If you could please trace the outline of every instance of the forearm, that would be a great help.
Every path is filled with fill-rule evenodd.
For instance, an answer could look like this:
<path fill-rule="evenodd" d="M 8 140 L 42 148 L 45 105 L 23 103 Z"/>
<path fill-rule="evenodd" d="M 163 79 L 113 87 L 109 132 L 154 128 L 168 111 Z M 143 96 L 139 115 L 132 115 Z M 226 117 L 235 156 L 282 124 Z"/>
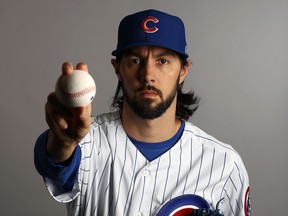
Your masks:
<path fill-rule="evenodd" d="M 48 131 L 40 135 L 36 142 L 34 152 L 34 160 L 35 166 L 39 174 L 44 177 L 48 178 L 54 182 L 58 185 L 63 187 L 63 189 L 67 191 L 71 189 L 74 183 L 75 176 L 76 176 L 80 165 L 81 157 L 81 149 L 79 146 L 75 149 L 70 158 L 63 163 L 55 163 L 49 155 L 47 154 L 46 145 L 48 138 Z"/>

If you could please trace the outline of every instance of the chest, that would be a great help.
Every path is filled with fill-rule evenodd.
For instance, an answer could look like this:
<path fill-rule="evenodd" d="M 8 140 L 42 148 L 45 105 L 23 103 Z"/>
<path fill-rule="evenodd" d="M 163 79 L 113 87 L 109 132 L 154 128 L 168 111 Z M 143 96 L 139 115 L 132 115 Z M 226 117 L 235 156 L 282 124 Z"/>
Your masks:
<path fill-rule="evenodd" d="M 196 194 L 202 197 L 209 203 L 213 202 L 214 197 L 220 197 L 221 190 L 223 186 L 225 177 L 228 175 L 227 169 L 227 165 L 225 161 L 225 154 L 217 152 L 217 150 L 212 148 L 208 148 L 201 144 L 194 142 L 190 139 L 185 140 L 180 139 L 178 143 L 165 153 L 151 162 L 147 161 L 145 157 L 135 148 L 128 138 L 121 147 L 119 146 L 115 149 L 112 163 L 113 183 L 113 193 L 119 194 L 120 197 L 130 200 L 130 208 L 134 211 L 138 211 L 134 207 L 140 208 L 140 206 L 149 206 L 150 211 L 156 211 L 165 203 L 175 197 L 185 194 Z"/>

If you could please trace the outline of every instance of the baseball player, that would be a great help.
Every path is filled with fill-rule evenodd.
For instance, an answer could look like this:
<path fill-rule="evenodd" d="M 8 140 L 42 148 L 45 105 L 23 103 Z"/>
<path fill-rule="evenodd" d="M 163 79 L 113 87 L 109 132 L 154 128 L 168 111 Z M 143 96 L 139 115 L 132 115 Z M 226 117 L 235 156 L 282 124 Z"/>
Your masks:
<path fill-rule="evenodd" d="M 119 25 L 117 47 L 111 54 L 116 57 L 111 62 L 119 81 L 113 103 L 114 111 L 91 118 L 91 106 L 68 109 L 59 103 L 54 93 L 49 94 L 45 109 L 49 130 L 40 135 L 36 142 L 34 156 L 36 169 L 43 177 L 49 192 L 54 199 L 67 205 L 68 215 L 105 216 L 141 215 L 145 216 L 152 215 L 164 216 L 171 215 L 195 215 L 201 210 L 205 215 L 214 212 L 227 216 L 239 216 L 250 215 L 250 194 L 248 174 L 239 154 L 230 146 L 209 135 L 188 121 L 198 106 L 198 99 L 193 92 L 184 93 L 182 89 L 184 81 L 192 64 L 186 51 L 186 43 L 184 26 L 181 18 L 156 10 L 149 9 L 126 16 Z M 72 63 L 63 63 L 62 74 L 70 74 L 73 70 Z M 87 64 L 81 63 L 76 66 L 77 69 L 88 70 Z"/>

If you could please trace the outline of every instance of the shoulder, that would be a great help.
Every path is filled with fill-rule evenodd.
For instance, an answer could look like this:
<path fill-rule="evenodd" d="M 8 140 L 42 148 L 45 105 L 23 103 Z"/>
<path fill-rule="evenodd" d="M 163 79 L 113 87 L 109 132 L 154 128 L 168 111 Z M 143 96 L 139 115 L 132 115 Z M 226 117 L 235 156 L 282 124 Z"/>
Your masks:
<path fill-rule="evenodd" d="M 207 133 L 201 129 L 190 122 L 185 121 L 185 127 L 184 131 L 183 136 L 193 139 L 193 144 L 200 145 L 201 145 L 206 149 L 212 149 L 221 154 L 226 155 L 227 159 L 227 163 L 229 161 L 232 163 L 243 164 L 240 154 L 236 151 L 232 145 L 225 143 L 219 140 L 213 136 Z"/>
<path fill-rule="evenodd" d="M 235 151 L 231 145 L 223 142 L 217 139 L 213 136 L 207 133 L 201 129 L 190 122 L 185 122 L 185 127 L 184 132 L 186 136 L 194 137 L 193 138 L 193 139 L 206 145 L 209 145 L 218 149 L 223 149 L 231 151 Z"/>
<path fill-rule="evenodd" d="M 93 118 L 92 125 L 97 126 L 102 126 L 117 125 L 121 123 L 121 121 L 120 117 L 119 112 L 108 112 L 110 113 L 105 113 L 98 115 L 94 117 Z"/>
<path fill-rule="evenodd" d="M 223 174 L 223 178 L 224 176 L 231 181 L 237 182 L 245 188 L 249 187 L 249 180 L 248 173 L 246 169 L 245 165 L 239 153 L 229 144 L 223 142 L 210 135 L 191 123 L 189 122 L 185 122 L 185 129 L 182 137 L 186 136 L 186 138 L 193 140 L 191 144 L 197 146 L 194 148 L 202 149 L 202 153 L 207 156 L 212 155 L 213 159 L 215 157 L 214 169 L 216 169 L 216 164 L 222 163 L 223 167 L 225 167 Z"/>

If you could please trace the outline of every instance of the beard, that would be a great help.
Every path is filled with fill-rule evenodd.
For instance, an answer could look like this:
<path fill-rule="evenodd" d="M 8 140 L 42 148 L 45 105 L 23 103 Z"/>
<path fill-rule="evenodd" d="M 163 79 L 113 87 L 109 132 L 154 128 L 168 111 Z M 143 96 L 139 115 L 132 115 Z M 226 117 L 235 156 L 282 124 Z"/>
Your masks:
<path fill-rule="evenodd" d="M 154 100 L 150 98 L 139 99 L 139 101 L 136 97 L 136 96 L 132 98 L 128 95 L 127 91 L 124 86 L 122 86 L 124 99 L 137 116 L 138 115 L 141 119 L 151 119 L 149 120 L 155 119 L 163 115 L 166 111 L 171 105 L 175 98 L 177 94 L 179 84 L 178 83 L 178 79 L 171 92 L 166 99 L 163 99 L 163 95 L 161 91 L 154 87 L 149 85 L 142 86 L 135 91 L 135 92 L 137 96 L 137 92 L 142 92 L 140 91 L 148 90 L 153 91 L 157 93 L 161 100 L 158 104 L 152 107 L 152 102 L 153 104 Z"/>

